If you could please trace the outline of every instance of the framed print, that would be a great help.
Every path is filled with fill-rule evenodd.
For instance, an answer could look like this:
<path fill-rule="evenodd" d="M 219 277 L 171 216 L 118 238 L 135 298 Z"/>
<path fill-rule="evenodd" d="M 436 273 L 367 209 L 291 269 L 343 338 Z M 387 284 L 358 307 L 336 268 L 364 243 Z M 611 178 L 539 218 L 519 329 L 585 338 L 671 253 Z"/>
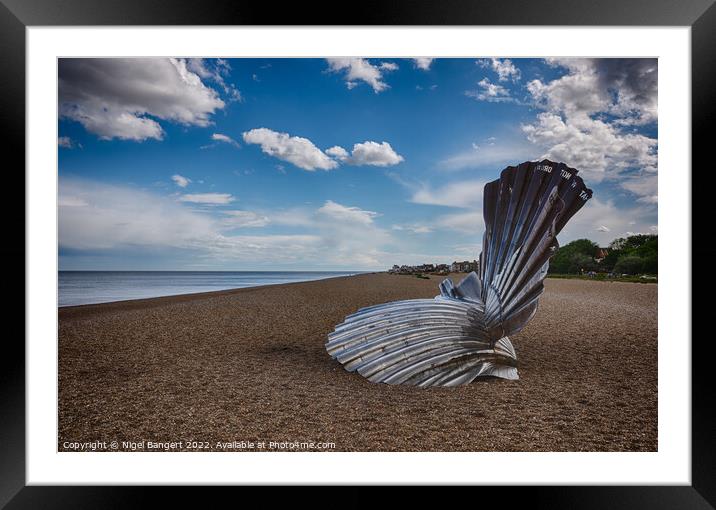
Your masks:
<path fill-rule="evenodd" d="M 11 508 L 140 498 L 137 487 L 87 490 L 72 485 L 432 484 L 553 486 L 524 488 L 530 498 L 550 507 L 710 507 L 715 499 L 712 420 L 704 340 L 692 340 L 692 310 L 707 301 L 691 300 L 693 167 L 706 165 L 705 129 L 713 109 L 714 9 L 709 0 L 682 6 L 661 1 L 645 9 L 637 2 L 515 6 L 467 2 L 373 5 L 346 25 L 291 8 L 283 12 L 218 2 L 198 8 L 184 1 L 157 6 L 107 2 L 102 9 L 82 10 L 82 2 L 4 2 L 0 9 L 6 70 L 1 88 L 8 150 L 25 162 L 24 178 L 9 174 L 25 192 L 25 322 L 8 321 L 10 352 L 4 357 L 1 502 Z"/>

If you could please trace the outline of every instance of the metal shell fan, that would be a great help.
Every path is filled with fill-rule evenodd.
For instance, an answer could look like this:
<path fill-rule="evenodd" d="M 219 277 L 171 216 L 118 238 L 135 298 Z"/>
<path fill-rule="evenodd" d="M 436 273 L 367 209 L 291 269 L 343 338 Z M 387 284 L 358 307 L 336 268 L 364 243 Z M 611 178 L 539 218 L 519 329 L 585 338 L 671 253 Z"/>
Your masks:
<path fill-rule="evenodd" d="M 556 237 L 568 220 L 593 196 L 575 169 L 545 160 L 540 162 L 527 162 L 503 169 L 499 179 L 486 184 L 483 199 L 485 230 L 478 271 L 471 273 L 456 285 L 448 278 L 440 284 L 440 294 L 433 299 L 417 299 L 391 302 L 361 309 L 348 317 L 328 336 L 327 352 L 349 371 L 356 371 L 373 382 L 426 386 L 455 386 L 468 383 L 481 376 L 492 376 L 518 380 L 516 353 L 508 337 L 521 331 L 534 316 L 551 257 L 559 246 Z"/>

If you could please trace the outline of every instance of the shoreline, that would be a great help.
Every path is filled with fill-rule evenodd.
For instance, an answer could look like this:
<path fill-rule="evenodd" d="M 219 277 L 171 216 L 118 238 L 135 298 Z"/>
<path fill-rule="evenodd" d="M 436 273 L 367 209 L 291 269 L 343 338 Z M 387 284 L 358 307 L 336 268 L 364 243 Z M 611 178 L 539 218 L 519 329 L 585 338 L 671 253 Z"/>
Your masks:
<path fill-rule="evenodd" d="M 245 290 L 269 287 L 274 287 L 307 283 L 317 281 L 332 280 L 344 278 L 351 278 L 367 274 L 380 274 L 380 272 L 364 272 L 350 275 L 342 275 L 312 280 L 303 280 L 290 282 L 276 283 L 272 283 L 250 286 L 216 290 L 210 291 L 202 291 L 176 294 L 110 301 L 95 303 L 90 303 L 71 305 L 58 305 L 56 309 L 60 310 L 94 306 L 137 303 L 141 304 L 155 300 L 191 298 L 192 297 L 202 298 L 225 293 L 232 293 Z M 147 271 L 151 274 L 155 271 Z"/>
<path fill-rule="evenodd" d="M 387 271 L 375 271 L 330 277 L 314 280 L 308 280 L 241 287 L 209 291 L 204 291 L 140 298 L 72 305 L 58 305 L 56 309 L 61 310 L 109 305 L 151 304 L 155 301 L 167 300 L 167 303 L 173 301 L 185 301 L 194 298 L 201 299 L 244 291 L 251 289 L 260 289 L 268 287 L 278 287 L 290 285 L 295 285 L 318 281 L 337 280 L 367 275 L 386 274 L 392 277 L 417 278 L 412 274 L 391 274 Z M 547 278 L 558 280 L 576 280 L 596 283 L 629 284 L 633 283 L 658 285 L 658 282 L 648 280 L 636 282 L 619 280 L 595 279 L 576 276 L 572 277 L 547 275 Z M 452 278 L 455 284 L 469 273 L 451 273 L 447 275 L 424 274 L 426 280 L 436 280 L 441 281 L 446 278 Z M 436 295 L 440 292 L 436 283 Z"/>
<path fill-rule="evenodd" d="M 657 286 L 636 284 L 603 285 L 581 280 L 547 280 L 537 313 L 525 330 L 511 338 L 518 355 L 519 381 L 506 381 L 486 378 L 457 388 L 420 388 L 370 383 L 358 374 L 348 372 L 325 352 L 326 336 L 344 317 L 362 307 L 399 299 L 435 297 L 441 276 L 398 278 L 381 272 L 319 280 L 58 308 L 58 451 L 76 451 L 67 445 L 114 440 L 130 446 L 108 451 L 153 451 L 136 445 L 185 441 L 173 451 L 226 451 L 227 445 L 254 444 L 243 451 L 267 451 L 255 446 L 263 441 L 300 446 L 279 451 L 312 451 L 311 442 L 335 445 L 319 451 L 655 451 L 657 447 Z M 208 445 L 197 450 L 191 441 Z"/>

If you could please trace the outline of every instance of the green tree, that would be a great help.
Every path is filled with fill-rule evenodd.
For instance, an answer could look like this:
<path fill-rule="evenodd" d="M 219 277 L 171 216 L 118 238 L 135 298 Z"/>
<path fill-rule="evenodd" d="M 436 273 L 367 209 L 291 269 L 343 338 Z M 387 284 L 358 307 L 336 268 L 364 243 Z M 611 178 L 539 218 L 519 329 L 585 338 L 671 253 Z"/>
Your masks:
<path fill-rule="evenodd" d="M 564 246 L 560 247 L 550 261 L 549 273 L 579 273 L 581 269 L 588 270 L 593 270 L 596 266 L 594 262 L 594 258 L 598 249 L 598 245 L 592 241 L 587 239 L 580 239 L 571 242 Z"/>
<path fill-rule="evenodd" d="M 650 255 L 643 257 L 643 265 L 642 272 L 650 274 L 658 274 L 658 255 L 655 253 Z"/>
<path fill-rule="evenodd" d="M 582 271 L 590 271 L 596 269 L 596 263 L 593 258 L 585 254 L 580 253 L 576 253 L 571 256 L 569 268 L 568 273 L 576 274 Z"/>
<path fill-rule="evenodd" d="M 624 238 L 619 238 L 614 240 L 609 246 L 609 252 L 600 265 L 600 269 L 605 271 L 626 272 L 621 270 L 623 266 L 617 267 L 617 262 L 625 257 L 637 257 L 642 259 L 642 265 L 638 272 L 642 272 L 658 274 L 658 236 L 649 234 L 638 234 Z M 634 265 L 634 261 L 626 263 Z"/>
<path fill-rule="evenodd" d="M 624 255 L 618 259 L 614 267 L 614 273 L 623 274 L 623 273 L 633 275 L 642 272 L 644 267 L 644 259 L 635 255 Z"/>

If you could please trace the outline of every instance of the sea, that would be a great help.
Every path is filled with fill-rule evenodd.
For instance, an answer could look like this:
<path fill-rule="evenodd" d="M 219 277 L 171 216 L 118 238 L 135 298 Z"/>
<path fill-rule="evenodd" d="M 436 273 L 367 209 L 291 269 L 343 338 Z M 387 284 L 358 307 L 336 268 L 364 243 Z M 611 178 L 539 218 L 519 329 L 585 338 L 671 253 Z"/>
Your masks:
<path fill-rule="evenodd" d="M 348 272 L 326 271 L 146 271 L 58 271 L 58 307 L 71 306 L 194 293 L 317 280 L 335 277 L 360 274 L 360 271 Z"/>

